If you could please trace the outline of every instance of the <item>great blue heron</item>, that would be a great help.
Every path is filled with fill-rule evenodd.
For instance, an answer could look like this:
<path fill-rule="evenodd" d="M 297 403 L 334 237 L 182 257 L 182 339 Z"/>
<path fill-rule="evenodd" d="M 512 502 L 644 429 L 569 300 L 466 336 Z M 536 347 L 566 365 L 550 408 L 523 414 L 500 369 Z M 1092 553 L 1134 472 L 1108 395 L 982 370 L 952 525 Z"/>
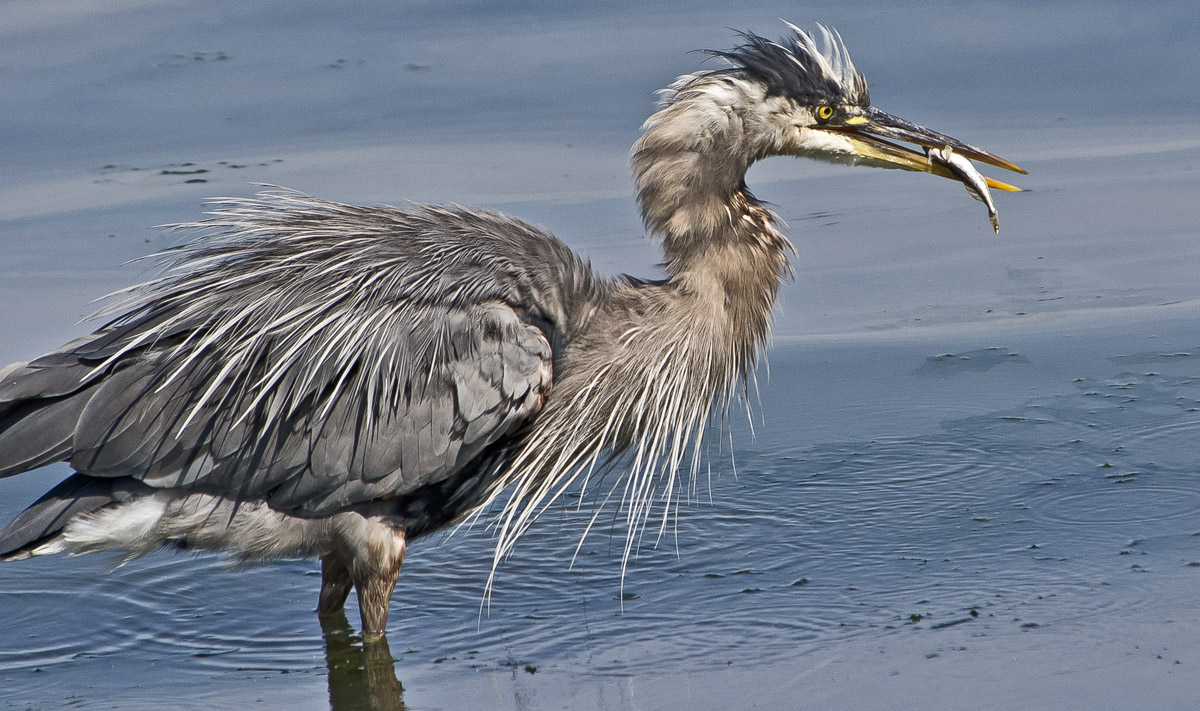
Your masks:
<path fill-rule="evenodd" d="M 979 175 L 967 158 L 1024 173 L 1007 160 L 870 107 L 867 87 L 837 34 L 820 27 L 821 47 L 811 35 L 795 27 L 778 43 L 748 33 L 736 49 L 714 53 L 726 66 L 682 76 L 667 88 L 631 153 L 638 197 L 647 231 L 662 242 L 666 279 L 602 278 L 557 238 L 517 219 L 486 210 L 416 204 L 403 209 L 337 204 L 278 189 L 244 200 L 223 200 L 206 220 L 181 226 L 200 235 L 169 253 L 163 275 L 129 290 L 108 311 L 102 328 L 35 360 L 0 371 L 0 477 L 66 460 L 76 471 L 0 531 L 0 557 L 119 548 L 138 554 L 166 545 L 224 551 L 249 559 L 313 555 L 323 561 L 319 613 L 339 612 L 353 586 L 358 592 L 364 636 L 380 637 L 408 542 L 452 524 L 496 501 L 497 562 L 555 497 L 615 464 L 625 473 L 615 488 L 626 507 L 631 539 L 660 491 L 670 497 L 681 464 L 698 464 L 700 443 L 714 409 L 746 385 L 769 327 L 778 288 L 789 271 L 789 245 L 775 215 L 749 193 L 743 178 L 752 163 L 767 156 L 786 155 L 931 173 L 961 181 L 993 210 L 987 187 L 1013 189 Z"/>

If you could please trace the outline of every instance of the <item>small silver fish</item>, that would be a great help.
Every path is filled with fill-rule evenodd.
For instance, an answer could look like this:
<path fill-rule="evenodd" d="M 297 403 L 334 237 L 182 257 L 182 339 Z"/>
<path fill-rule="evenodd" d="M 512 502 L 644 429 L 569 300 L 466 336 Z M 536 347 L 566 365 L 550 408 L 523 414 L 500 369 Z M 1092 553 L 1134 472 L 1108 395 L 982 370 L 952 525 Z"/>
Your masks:
<path fill-rule="evenodd" d="M 998 213 L 990 195 L 985 177 L 978 172 L 973 163 L 964 156 L 954 153 L 953 148 L 948 145 L 941 149 L 930 148 L 926 149 L 929 158 L 943 164 L 961 180 L 969 194 L 986 205 L 990 221 L 996 235 L 998 235 Z"/>

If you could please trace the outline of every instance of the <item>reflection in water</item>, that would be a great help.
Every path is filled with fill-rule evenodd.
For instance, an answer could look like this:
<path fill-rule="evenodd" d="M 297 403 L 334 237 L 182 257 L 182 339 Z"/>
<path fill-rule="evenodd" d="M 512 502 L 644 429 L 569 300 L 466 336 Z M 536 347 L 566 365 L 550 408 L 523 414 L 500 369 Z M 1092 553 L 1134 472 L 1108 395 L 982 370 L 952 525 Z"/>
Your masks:
<path fill-rule="evenodd" d="M 328 672 L 328 684 L 330 707 L 332 711 L 402 711 L 405 707 L 402 697 L 404 688 L 395 675 L 394 662 L 386 638 L 368 642 L 355 636 L 343 612 L 339 612 L 321 618 Z"/>

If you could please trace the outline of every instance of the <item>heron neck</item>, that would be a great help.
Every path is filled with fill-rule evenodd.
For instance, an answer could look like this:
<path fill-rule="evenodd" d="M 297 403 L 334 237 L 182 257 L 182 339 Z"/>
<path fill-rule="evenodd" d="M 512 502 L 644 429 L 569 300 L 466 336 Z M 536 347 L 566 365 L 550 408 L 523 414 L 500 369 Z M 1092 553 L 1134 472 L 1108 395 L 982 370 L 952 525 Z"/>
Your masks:
<path fill-rule="evenodd" d="M 775 228 L 775 216 L 750 194 L 745 185 L 745 173 L 754 162 L 778 151 L 772 142 L 779 132 L 761 112 L 766 103 L 761 87 L 719 73 L 684 76 L 664 92 L 664 99 L 658 111 L 648 119 L 631 156 L 643 220 L 652 237 L 662 239 L 667 273 L 672 279 L 685 277 L 690 270 L 711 270 L 713 259 L 755 260 L 769 262 L 768 272 L 778 272 L 780 260 L 791 246 Z"/>
<path fill-rule="evenodd" d="M 790 269 L 786 254 L 794 248 L 776 228 L 776 216 L 748 192 L 744 177 L 751 163 L 767 154 L 755 115 L 738 107 L 749 105 L 742 85 L 702 77 L 682 80 L 668 101 L 651 117 L 633 151 L 632 161 L 643 219 L 652 236 L 661 239 L 669 284 L 735 326 L 745 346 L 754 349 L 765 336 L 778 288 Z"/>
<path fill-rule="evenodd" d="M 790 272 L 789 252 L 793 246 L 775 227 L 775 216 L 744 190 L 731 197 L 721 212 L 727 212 L 722 228 L 707 231 L 700 236 L 693 233 L 680 237 L 666 236 L 663 241 L 668 284 L 678 295 L 683 317 L 721 325 L 711 330 L 715 338 L 713 346 L 730 352 L 733 371 L 742 375 L 753 366 L 757 352 L 768 335 L 779 288 Z"/>

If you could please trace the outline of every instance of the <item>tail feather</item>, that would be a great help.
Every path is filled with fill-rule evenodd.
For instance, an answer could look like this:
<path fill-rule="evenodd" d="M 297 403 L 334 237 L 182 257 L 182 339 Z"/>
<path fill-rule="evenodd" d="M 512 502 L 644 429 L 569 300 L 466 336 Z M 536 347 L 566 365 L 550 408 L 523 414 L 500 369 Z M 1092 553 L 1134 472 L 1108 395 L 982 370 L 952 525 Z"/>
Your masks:
<path fill-rule="evenodd" d="M 121 480 L 92 477 L 80 474 L 74 474 L 53 488 L 21 513 L 0 532 L 0 560 L 10 560 L 28 557 L 36 547 L 59 534 L 73 518 L 100 509 L 118 500 L 114 495 L 114 486 Z"/>

